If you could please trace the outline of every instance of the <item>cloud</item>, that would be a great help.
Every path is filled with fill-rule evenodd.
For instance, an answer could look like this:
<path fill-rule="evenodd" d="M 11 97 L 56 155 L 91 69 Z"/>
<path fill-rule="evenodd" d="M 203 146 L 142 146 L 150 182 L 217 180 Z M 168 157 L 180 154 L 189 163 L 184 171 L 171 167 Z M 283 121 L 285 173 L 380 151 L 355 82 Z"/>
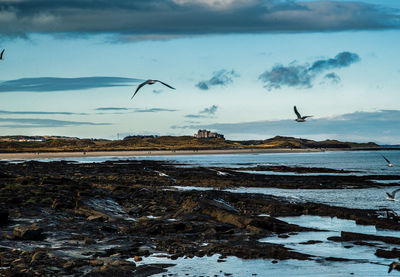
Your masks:
<path fill-rule="evenodd" d="M 198 119 L 205 118 L 209 118 L 213 117 L 218 109 L 218 107 L 217 105 L 213 105 L 211 106 L 206 108 L 200 111 L 196 114 L 189 114 L 184 116 L 187 118 L 193 118 Z"/>
<path fill-rule="evenodd" d="M 207 114 L 214 115 L 218 108 L 218 106 L 216 105 L 212 105 L 212 106 L 201 111 L 198 113 L 205 114 L 203 113 Z"/>
<path fill-rule="evenodd" d="M 0 114 L 24 114 L 43 115 L 87 115 L 87 113 L 83 113 L 67 112 L 52 112 L 34 111 L 10 111 L 0 110 Z"/>
<path fill-rule="evenodd" d="M 280 87 L 284 85 L 295 87 L 304 87 L 308 88 L 311 87 L 311 80 L 313 79 L 313 75 L 308 72 L 307 66 L 299 65 L 294 65 L 285 67 L 281 65 L 275 65 L 270 71 L 266 71 L 259 76 L 259 80 L 265 83 L 265 87 L 269 90 L 282 88 Z"/>
<path fill-rule="evenodd" d="M 293 120 L 259 121 L 248 122 L 230 123 L 200 124 L 183 126 L 172 126 L 171 128 L 175 129 L 179 128 L 196 130 L 199 129 L 211 129 L 223 134 L 227 137 L 244 137 L 248 138 L 261 137 L 268 138 L 276 135 L 291 136 L 300 136 L 326 138 L 344 140 L 367 141 L 375 141 L 379 143 L 400 143 L 400 110 L 382 110 L 374 112 L 356 112 L 330 117 L 309 119 L 309 122 L 298 123 Z"/>
<path fill-rule="evenodd" d="M 308 70 L 308 71 L 313 72 L 321 72 L 327 70 L 345 67 L 347 67 L 356 62 L 360 61 L 360 57 L 357 54 L 349 52 L 342 52 L 338 54 L 333 58 L 325 60 L 319 60 L 315 61 L 312 65 Z"/>
<path fill-rule="evenodd" d="M 94 110 L 99 111 L 123 111 L 128 110 L 128 108 L 114 107 L 101 107 L 97 108 Z"/>
<path fill-rule="evenodd" d="M 134 113 L 132 112 L 143 113 L 147 113 L 166 112 L 174 112 L 178 110 L 174 109 L 156 108 L 147 108 L 143 109 L 135 108 L 112 107 L 101 107 L 94 110 L 99 111 L 101 112 L 97 113 L 98 114 L 111 114 L 107 112 L 115 112 L 112 114 Z"/>
<path fill-rule="evenodd" d="M 209 116 L 197 114 L 189 114 L 184 116 L 187 118 L 197 118 L 195 119 L 204 118 L 209 118 Z"/>
<path fill-rule="evenodd" d="M 300 65 L 292 64 L 288 66 L 279 65 L 275 65 L 270 71 L 266 71 L 259 76 L 259 80 L 265 83 L 264 87 L 265 87 L 269 90 L 281 88 L 283 86 L 306 88 L 312 87 L 312 81 L 326 70 L 337 69 L 350 66 L 352 64 L 360 61 L 360 57 L 356 53 L 346 52 L 341 52 L 333 58 L 314 61 L 311 66 L 307 64 Z M 340 82 L 340 77 L 335 73 L 328 73 L 325 77 L 336 83 Z"/>
<path fill-rule="evenodd" d="M 14 118 L 0 118 L 0 127 L 7 128 L 44 128 L 65 127 L 72 126 L 89 125 L 93 126 L 98 125 L 112 125 L 109 123 L 102 123 L 84 122 L 72 121 L 68 121 L 48 119 Z"/>
<path fill-rule="evenodd" d="M 118 77 L 90 77 L 68 78 L 44 77 L 39 77 L 35 78 L 25 78 L 13 80 L 5 81 L 0 83 L 0 92 L 15 92 L 19 91 L 40 92 L 60 91 L 73 90 L 80 90 L 97 88 L 108 87 L 124 86 L 128 86 L 132 83 L 141 81 L 143 80 L 138 79 Z"/>
<path fill-rule="evenodd" d="M 277 32 L 305 32 L 355 30 L 365 30 L 398 28 L 400 24 L 397 10 L 357 1 L 303 1 L 251 0 L 137 0 L 133 1 L 121 0 L 106 1 L 102 0 L 71 0 L 67 1 L 51 0 L 34 0 L 14 1 L 0 1 L 0 33 L 4 36 L 14 36 L 25 37 L 30 33 L 61 34 L 121 34 L 121 41 L 134 41 L 144 39 L 162 39 L 185 35 L 248 33 Z"/>
<path fill-rule="evenodd" d="M 329 81 L 333 84 L 339 84 L 341 80 L 341 79 L 336 73 L 332 72 L 327 74 L 324 77 L 325 80 Z"/>
<path fill-rule="evenodd" d="M 174 112 L 178 110 L 173 109 L 157 108 L 149 108 L 147 109 L 134 109 L 135 112 L 143 113 L 147 113 L 164 112 Z"/>
<path fill-rule="evenodd" d="M 209 80 L 203 81 L 201 81 L 195 85 L 202 90 L 206 90 L 210 89 L 210 87 L 219 85 L 224 86 L 233 82 L 233 78 L 239 76 L 234 70 L 228 71 L 223 69 L 213 73 L 213 75 Z"/>
<path fill-rule="evenodd" d="M 115 43 L 130 43 L 142 41 L 166 41 L 174 39 L 184 38 L 186 36 L 182 35 L 178 35 L 162 34 L 154 34 L 156 35 L 151 34 L 133 35 L 135 34 L 131 35 L 113 35 L 109 40 L 110 42 Z"/>

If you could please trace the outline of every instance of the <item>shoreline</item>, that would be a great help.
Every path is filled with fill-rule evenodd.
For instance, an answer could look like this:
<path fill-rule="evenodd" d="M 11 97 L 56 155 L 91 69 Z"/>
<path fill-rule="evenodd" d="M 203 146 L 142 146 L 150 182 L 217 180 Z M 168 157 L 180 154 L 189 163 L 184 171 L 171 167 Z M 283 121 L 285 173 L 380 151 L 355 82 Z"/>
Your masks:
<path fill-rule="evenodd" d="M 164 156 L 187 155 L 208 155 L 231 154 L 254 154 L 277 153 L 291 153 L 324 152 L 351 151 L 369 151 L 392 150 L 400 150 L 400 148 L 304 148 L 300 149 L 294 148 L 271 148 L 267 149 L 257 148 L 248 148 L 244 149 L 223 149 L 201 150 L 128 150 L 94 151 L 71 151 L 49 152 L 30 152 L 8 153 L 0 153 L 0 160 L 19 159 L 32 159 L 55 158 L 91 157 L 101 157 L 124 156 L 128 157 L 143 156 Z"/>
<path fill-rule="evenodd" d="M 0 160 L 7 159 L 31 159 L 54 158 L 66 158 L 81 157 L 124 156 L 128 157 L 132 156 L 164 156 L 187 155 L 207 155 L 230 154 L 251 154 L 274 153 L 300 153 L 315 152 L 338 151 L 345 151 L 350 149 L 331 149 L 327 150 L 323 149 L 295 149 L 278 148 L 274 149 L 238 149 L 204 150 L 157 150 L 149 151 L 145 150 L 127 151 L 89 151 L 85 152 L 81 151 L 77 152 L 33 152 L 11 153 L 0 153 Z"/>

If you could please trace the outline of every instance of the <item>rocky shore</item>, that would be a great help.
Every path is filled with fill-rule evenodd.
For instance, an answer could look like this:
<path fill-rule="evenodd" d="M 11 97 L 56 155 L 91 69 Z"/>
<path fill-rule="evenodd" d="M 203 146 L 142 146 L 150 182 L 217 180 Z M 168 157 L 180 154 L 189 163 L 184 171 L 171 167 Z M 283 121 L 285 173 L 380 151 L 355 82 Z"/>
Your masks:
<path fill-rule="evenodd" d="M 279 244 L 260 242 L 262 238 L 275 235 L 286 236 L 305 231 L 320 231 L 287 223 L 275 217 L 282 216 L 314 215 L 335 217 L 354 220 L 357 224 L 372 225 L 384 229 L 400 230 L 399 218 L 389 211 L 365 210 L 336 207 L 315 203 L 293 203 L 284 198 L 267 195 L 233 193 L 221 190 L 227 188 L 245 187 L 308 188 L 327 189 L 364 188 L 378 186 L 371 179 L 399 179 L 399 176 L 365 176 L 331 175 L 296 176 L 251 174 L 228 168 L 184 167 L 166 162 L 121 160 L 100 163 L 50 162 L 33 161 L 18 163 L 0 162 L 0 276 L 149 276 L 153 274 L 166 272 L 173 263 L 157 264 L 139 264 L 142 258 L 151 255 L 167 255 L 172 261 L 180 257 L 200 257 L 218 254 L 222 263 L 227 256 L 234 256 L 244 259 L 265 258 L 275 263 L 285 259 L 312 260 L 314 256 L 294 251 Z M 348 233 L 343 233 L 341 237 L 332 237 L 331 240 L 369 243 L 375 240 L 398 244 L 395 238 L 379 238 Z M 275 168 L 279 171 L 320 173 L 324 170 L 317 168 Z M 381 249 L 377 246 L 376 252 L 380 257 L 399 256 L 396 249 Z M 201 191 L 179 190 L 177 187 L 198 186 L 214 189 Z M 332 256 L 324 259 L 332 261 Z"/>

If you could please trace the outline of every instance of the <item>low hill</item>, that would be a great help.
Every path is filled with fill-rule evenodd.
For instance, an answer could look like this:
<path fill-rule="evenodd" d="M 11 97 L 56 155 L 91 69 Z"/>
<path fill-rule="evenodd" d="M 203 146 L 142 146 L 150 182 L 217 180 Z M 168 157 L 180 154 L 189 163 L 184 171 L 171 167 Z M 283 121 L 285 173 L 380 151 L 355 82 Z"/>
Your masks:
<path fill-rule="evenodd" d="M 21 152 L 56 152 L 67 151 L 113 151 L 136 150 L 150 151 L 151 150 L 206 150 L 237 149 L 252 149 L 285 148 L 304 149 L 313 148 L 336 149 L 352 149 L 379 148 L 380 146 L 372 142 L 366 143 L 343 142 L 335 140 L 316 141 L 298 138 L 277 136 L 273 138 L 264 140 L 231 141 L 220 138 L 199 139 L 189 136 L 169 136 L 151 137 L 153 136 L 139 137 L 128 137 L 122 140 L 86 139 L 70 138 L 72 139 L 55 139 L 43 141 L 4 141 L 0 142 L 0 152 L 6 153 Z"/>

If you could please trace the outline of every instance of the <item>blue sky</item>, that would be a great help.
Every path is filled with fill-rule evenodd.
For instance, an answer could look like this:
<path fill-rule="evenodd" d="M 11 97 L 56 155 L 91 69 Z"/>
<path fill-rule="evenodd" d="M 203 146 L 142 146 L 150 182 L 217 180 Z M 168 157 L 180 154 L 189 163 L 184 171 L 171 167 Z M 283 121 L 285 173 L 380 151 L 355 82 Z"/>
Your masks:
<path fill-rule="evenodd" d="M 0 48 L 5 49 L 4 60 L 0 61 L 0 135 L 62 135 L 86 138 L 116 138 L 134 134 L 191 135 L 200 128 L 207 128 L 223 133 L 229 139 L 265 139 L 277 135 L 293 136 L 314 139 L 333 139 L 400 144 L 400 51 L 400 2 L 395 0 L 367 1 L 179 0 L 158 0 L 116 1 L 0 0 Z M 158 84 L 144 86 L 132 100 L 130 99 L 138 84 L 147 79 L 160 79 L 177 89 L 173 90 Z M 306 123 L 295 123 L 294 104 L 304 115 L 314 115 Z"/>

